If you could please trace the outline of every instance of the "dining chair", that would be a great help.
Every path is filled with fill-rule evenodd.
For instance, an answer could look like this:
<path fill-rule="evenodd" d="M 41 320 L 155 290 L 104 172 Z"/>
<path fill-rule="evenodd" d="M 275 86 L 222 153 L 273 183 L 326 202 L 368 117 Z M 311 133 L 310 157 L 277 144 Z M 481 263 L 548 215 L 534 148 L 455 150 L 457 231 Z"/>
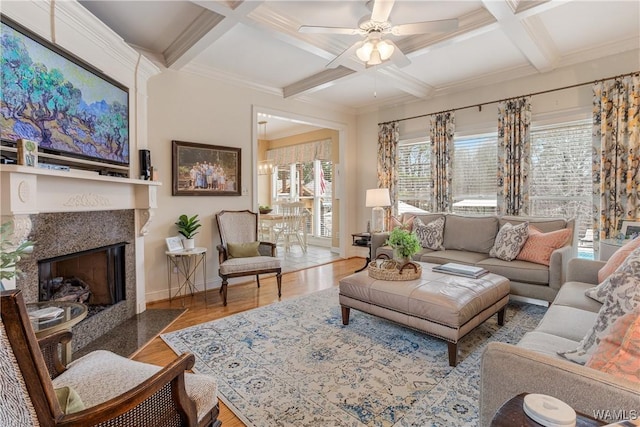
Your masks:
<path fill-rule="evenodd" d="M 275 273 L 278 287 L 278 297 L 281 297 L 281 260 L 276 257 L 276 243 L 258 241 L 258 214 L 249 210 L 235 211 L 223 210 L 216 214 L 216 218 L 221 244 L 217 246 L 219 257 L 219 275 L 222 279 L 221 291 L 223 300 L 223 306 L 227 306 L 227 297 L 228 279 L 238 277 L 256 275 L 257 287 L 260 287 L 260 274 Z"/>
<path fill-rule="evenodd" d="M 292 202 L 292 203 L 281 204 L 282 216 L 283 214 L 282 220 L 275 228 L 275 240 L 276 246 L 282 236 L 284 246 L 287 253 L 288 251 L 289 253 L 293 238 L 298 243 L 304 253 L 308 252 L 307 251 L 306 241 L 304 237 L 304 229 L 306 217 L 306 210 L 303 202 Z"/>

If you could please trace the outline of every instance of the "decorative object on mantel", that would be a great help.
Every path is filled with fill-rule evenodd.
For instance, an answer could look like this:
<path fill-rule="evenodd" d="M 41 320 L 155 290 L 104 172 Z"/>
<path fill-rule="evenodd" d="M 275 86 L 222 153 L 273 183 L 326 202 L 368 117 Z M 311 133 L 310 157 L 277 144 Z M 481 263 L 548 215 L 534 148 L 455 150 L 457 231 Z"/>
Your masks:
<path fill-rule="evenodd" d="M 19 139 L 17 142 L 17 161 L 19 165 L 34 167 L 38 166 L 38 146 L 37 142 L 31 140 L 23 139 Z"/>
<path fill-rule="evenodd" d="M 6 290 L 3 281 L 13 279 L 22 272 L 15 267 L 23 256 L 31 251 L 34 243 L 30 241 L 24 241 L 20 243 L 14 243 L 14 231 L 12 222 L 6 222 L 0 225 L 0 290 Z"/>
<path fill-rule="evenodd" d="M 175 224 L 178 228 L 178 232 L 185 238 L 182 244 L 185 250 L 193 250 L 195 247 L 195 243 L 194 236 L 198 233 L 197 229 L 201 227 L 198 218 L 197 220 L 198 214 L 191 217 L 186 216 L 188 215 L 183 214 Z"/>

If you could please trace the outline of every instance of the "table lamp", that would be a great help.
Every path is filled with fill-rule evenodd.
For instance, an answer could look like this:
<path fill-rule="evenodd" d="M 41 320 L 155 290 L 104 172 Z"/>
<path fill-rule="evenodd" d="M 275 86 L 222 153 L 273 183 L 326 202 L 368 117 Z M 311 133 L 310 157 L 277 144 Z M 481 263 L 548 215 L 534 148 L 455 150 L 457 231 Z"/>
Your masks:
<path fill-rule="evenodd" d="M 384 211 L 383 207 L 391 206 L 389 191 L 387 188 L 380 188 L 378 189 L 368 189 L 366 192 L 366 199 L 365 203 L 366 207 L 372 207 L 371 232 L 380 232 L 384 231 Z"/>

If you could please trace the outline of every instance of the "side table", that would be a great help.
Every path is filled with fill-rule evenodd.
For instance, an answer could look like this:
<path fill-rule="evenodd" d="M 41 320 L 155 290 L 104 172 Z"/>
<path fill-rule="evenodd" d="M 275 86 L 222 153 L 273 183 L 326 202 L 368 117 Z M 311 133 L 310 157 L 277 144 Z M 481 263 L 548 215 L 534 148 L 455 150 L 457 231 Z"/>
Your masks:
<path fill-rule="evenodd" d="M 356 271 L 356 273 L 361 271 L 367 268 L 372 259 L 371 248 L 371 233 L 356 233 L 352 235 L 352 246 L 363 247 L 368 247 L 369 253 L 364 266 Z"/>
<path fill-rule="evenodd" d="M 46 337 L 60 331 L 69 330 L 87 316 L 87 306 L 81 303 L 61 301 L 43 301 L 45 302 L 30 303 L 26 304 L 27 312 L 30 314 L 42 309 L 52 307 L 64 310 L 58 316 L 51 318 L 47 317 L 37 318 L 30 316 L 30 320 L 36 336 L 38 338 Z M 72 359 L 72 347 L 71 341 L 62 346 L 62 360 L 66 363 L 70 363 Z"/>
<path fill-rule="evenodd" d="M 496 413 L 491 423 L 491 427 L 540 427 L 543 426 L 526 415 L 523 408 L 524 397 L 528 393 L 523 393 L 514 397 L 502 405 L 502 406 Z M 603 426 L 605 423 L 580 413 L 576 412 L 577 417 L 576 422 L 576 427 L 586 427 Z"/>
<path fill-rule="evenodd" d="M 205 304 L 207 304 L 206 281 L 206 256 L 207 248 L 201 247 L 197 247 L 190 250 L 166 251 L 168 275 L 168 282 L 169 300 L 182 295 L 186 296 L 188 291 L 192 297 L 197 290 L 196 283 L 196 272 L 200 266 L 202 270 L 203 286 L 205 297 Z M 178 286 L 176 292 L 172 294 L 172 279 L 175 272 Z"/>

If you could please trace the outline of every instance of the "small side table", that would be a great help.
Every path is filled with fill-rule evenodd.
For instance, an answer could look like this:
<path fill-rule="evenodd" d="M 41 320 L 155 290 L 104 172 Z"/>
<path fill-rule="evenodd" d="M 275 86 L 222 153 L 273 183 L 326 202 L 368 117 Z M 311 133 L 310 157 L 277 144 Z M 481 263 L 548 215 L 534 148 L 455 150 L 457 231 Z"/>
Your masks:
<path fill-rule="evenodd" d="M 524 397 L 528 393 L 523 393 L 514 397 L 502 405 L 495 415 L 491 423 L 491 427 L 541 427 L 541 425 L 526 415 L 523 408 Z M 605 423 L 580 413 L 576 412 L 577 417 L 576 422 L 576 427 L 586 427 L 603 426 Z"/>
<path fill-rule="evenodd" d="M 70 329 L 77 324 L 87 316 L 87 306 L 81 303 L 58 301 L 43 301 L 45 302 L 30 303 L 26 304 L 27 312 L 30 313 L 44 308 L 53 307 L 62 309 L 63 311 L 60 315 L 54 318 L 44 318 L 38 319 L 29 317 L 37 339 L 49 336 L 57 332 Z M 72 350 L 71 341 L 62 347 L 62 359 L 66 364 L 71 362 L 72 358 Z"/>
<path fill-rule="evenodd" d="M 368 267 L 369 263 L 370 263 L 372 258 L 371 249 L 371 233 L 356 233 L 352 235 L 352 246 L 363 247 L 368 247 L 369 253 L 364 266 L 356 271 L 356 273 L 361 271 Z"/>
<path fill-rule="evenodd" d="M 206 256 L 207 248 L 201 247 L 197 247 L 191 250 L 166 251 L 168 275 L 168 283 L 169 299 L 171 303 L 173 297 L 181 296 L 184 292 L 185 297 L 188 291 L 192 295 L 197 292 L 196 283 L 196 273 L 199 266 L 202 270 L 203 285 L 205 296 L 205 304 L 207 303 L 206 282 Z M 172 281 L 173 273 L 175 273 L 178 284 L 176 292 L 172 295 Z"/>

